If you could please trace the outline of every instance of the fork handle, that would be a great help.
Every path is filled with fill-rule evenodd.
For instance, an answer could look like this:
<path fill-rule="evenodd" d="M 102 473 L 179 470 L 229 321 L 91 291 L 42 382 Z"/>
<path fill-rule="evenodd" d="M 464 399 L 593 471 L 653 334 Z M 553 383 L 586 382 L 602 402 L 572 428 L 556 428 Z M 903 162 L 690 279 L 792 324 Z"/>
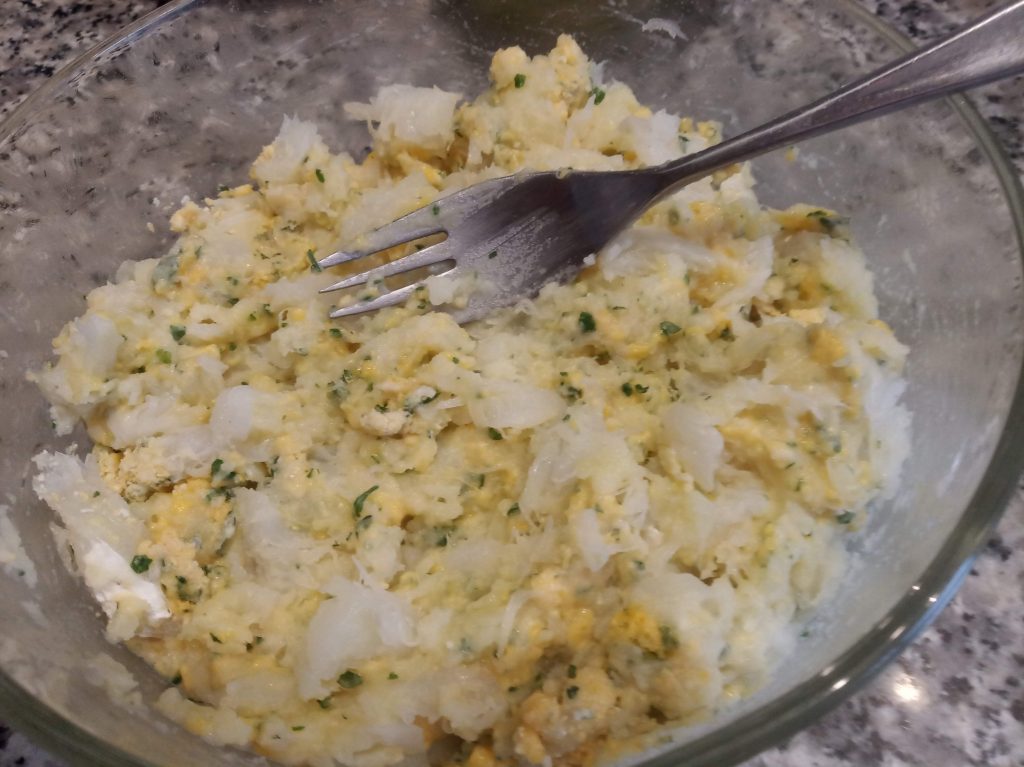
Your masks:
<path fill-rule="evenodd" d="M 1024 0 L 1016 0 L 994 11 L 942 40 L 907 55 L 811 104 L 781 116 L 761 126 L 695 154 L 651 169 L 664 181 L 663 194 L 721 168 L 806 139 L 923 101 L 1024 72 Z"/>

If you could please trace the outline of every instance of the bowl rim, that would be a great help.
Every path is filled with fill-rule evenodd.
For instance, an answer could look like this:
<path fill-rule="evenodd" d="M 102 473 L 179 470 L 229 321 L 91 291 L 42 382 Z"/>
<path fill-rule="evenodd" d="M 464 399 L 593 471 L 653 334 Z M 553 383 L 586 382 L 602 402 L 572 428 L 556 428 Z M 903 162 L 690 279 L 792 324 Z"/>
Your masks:
<path fill-rule="evenodd" d="M 919 636 L 956 594 L 1009 502 L 1024 471 L 1024 359 L 998 441 L 984 473 L 961 518 L 937 554 L 908 592 L 878 621 L 829 666 L 791 690 L 707 734 L 644 761 L 644 767 L 731 767 L 794 735 L 860 690 Z M 0 667 L 0 714 L 8 723 L 50 752 L 80 764 L 158 767 L 155 763 L 102 739 L 44 704 Z M 94 62 L 143 36 L 149 31 L 210 0 L 171 0 L 78 55 L 32 92 L 0 124 L 0 141 L 16 134 L 36 109 Z M 966 97 L 955 95 L 942 99 L 957 113 L 996 175 L 1011 217 L 1020 261 L 1024 266 L 1024 190 L 1017 172 L 984 118 Z M 852 17 L 903 53 L 917 48 L 910 38 L 873 14 L 855 0 L 834 0 Z"/>

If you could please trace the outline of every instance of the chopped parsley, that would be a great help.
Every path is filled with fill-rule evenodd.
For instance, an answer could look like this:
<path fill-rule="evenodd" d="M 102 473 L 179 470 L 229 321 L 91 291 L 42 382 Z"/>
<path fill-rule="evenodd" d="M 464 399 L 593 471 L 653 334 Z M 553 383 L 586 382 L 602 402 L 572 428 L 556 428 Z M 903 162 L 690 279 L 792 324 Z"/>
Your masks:
<path fill-rule="evenodd" d="M 577 320 L 583 333 L 590 333 L 595 331 L 597 326 L 594 318 L 592 314 L 588 312 L 581 312 Z"/>
<path fill-rule="evenodd" d="M 592 89 L 591 94 L 594 99 L 595 106 L 600 104 L 604 99 L 607 93 L 601 88 L 596 86 Z"/>
<path fill-rule="evenodd" d="M 498 441 L 503 440 L 503 436 L 501 432 L 497 429 L 493 427 L 489 427 L 487 430 L 489 437 L 493 440 Z"/>
<path fill-rule="evenodd" d="M 170 352 L 165 349 L 156 349 L 155 356 L 160 362 L 164 364 L 170 364 L 172 361 L 172 356 Z"/>
<path fill-rule="evenodd" d="M 389 673 L 387 678 L 390 680 L 395 680 L 399 678 L 398 674 L 393 671 Z"/>
<path fill-rule="evenodd" d="M 578 694 L 579 690 L 578 686 L 572 685 L 574 686 L 569 686 L 566 690 L 566 697 L 571 700 L 576 698 Z"/>
<path fill-rule="evenodd" d="M 831 234 L 837 226 L 846 222 L 838 217 L 830 215 L 827 211 L 818 209 L 808 213 L 807 217 L 818 221 L 826 232 Z"/>
<path fill-rule="evenodd" d="M 853 520 L 855 516 L 854 512 L 850 511 L 844 511 L 836 517 L 836 521 L 841 524 L 849 524 Z"/>
<path fill-rule="evenodd" d="M 354 500 L 353 505 L 354 515 L 357 519 L 362 516 L 364 504 L 370 495 L 379 489 L 379 485 L 373 485 L 372 487 L 362 493 Z"/>
<path fill-rule="evenodd" d="M 679 647 L 679 641 L 671 627 L 662 624 L 659 628 L 660 637 L 663 649 L 667 652 Z"/>
<path fill-rule="evenodd" d="M 348 669 L 338 677 L 338 684 L 344 689 L 351 689 L 359 686 L 363 683 L 363 679 L 358 673 L 351 669 Z"/>
<path fill-rule="evenodd" d="M 304 730 L 306 726 L 300 725 L 299 725 L 291 727 L 292 731 L 299 732 Z"/>
<path fill-rule="evenodd" d="M 670 321 L 662 321 L 659 326 L 662 334 L 666 336 L 671 336 L 681 331 L 681 327 L 678 325 Z"/>
<path fill-rule="evenodd" d="M 315 256 L 314 251 L 311 249 L 306 252 L 307 259 L 310 265 L 311 271 L 316 272 L 321 272 L 322 270 Z"/>
<path fill-rule="evenodd" d="M 224 462 L 222 458 L 216 458 L 211 465 L 211 477 L 215 477 L 221 470 L 223 466 Z"/>
<path fill-rule="evenodd" d="M 524 87 L 526 80 L 526 75 L 521 73 L 517 73 L 514 77 L 514 87 L 517 89 Z"/>
<path fill-rule="evenodd" d="M 183 339 L 186 333 L 186 327 L 179 325 L 170 325 L 169 330 L 170 334 L 174 341 L 179 342 Z"/>
<path fill-rule="evenodd" d="M 342 331 L 338 328 L 330 328 L 329 333 L 332 337 L 337 338 L 342 338 Z"/>
<path fill-rule="evenodd" d="M 437 217 L 440 213 L 440 206 L 438 203 L 434 203 L 431 208 L 432 214 Z"/>
<path fill-rule="evenodd" d="M 634 390 L 632 384 L 628 382 L 622 384 L 621 389 L 625 396 L 632 396 Z"/>
<path fill-rule="evenodd" d="M 571 679 L 575 679 L 577 675 L 577 667 L 571 663 L 568 667 L 567 676 Z"/>
<path fill-rule="evenodd" d="M 518 503 L 514 503 L 506 512 L 506 516 L 510 517 L 521 513 L 520 507 Z"/>
<path fill-rule="evenodd" d="M 492 259 L 496 257 L 497 255 L 497 250 L 492 250 L 492 251 L 488 253 L 487 257 L 488 259 Z"/>
<path fill-rule="evenodd" d="M 315 175 L 317 179 L 320 183 L 325 183 L 325 176 L 323 172 L 320 168 L 315 168 Z"/>
<path fill-rule="evenodd" d="M 330 696 L 321 699 L 317 699 L 317 703 L 321 709 L 330 709 Z"/>
<path fill-rule="evenodd" d="M 151 565 L 153 560 L 148 556 L 140 554 L 133 557 L 130 564 L 131 568 L 134 572 L 139 574 L 147 572 Z"/>

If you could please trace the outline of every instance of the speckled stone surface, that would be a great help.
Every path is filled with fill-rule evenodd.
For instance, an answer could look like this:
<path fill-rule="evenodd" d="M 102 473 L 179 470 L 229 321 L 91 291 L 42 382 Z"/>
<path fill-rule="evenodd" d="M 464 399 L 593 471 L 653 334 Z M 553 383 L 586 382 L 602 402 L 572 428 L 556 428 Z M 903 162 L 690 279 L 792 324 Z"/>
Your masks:
<path fill-rule="evenodd" d="M 748 762 L 745 767 L 941 767 L 1024 767 L 1024 490 L 1020 490 L 955 600 L 906 652 L 866 688 L 802 733 Z M 89 3 L 64 0 L 0 0 L 0 118 L 72 57 L 160 4 L 157 0 L 98 0 Z M 925 0 L 899 3 L 882 0 L 858 0 L 877 15 L 920 41 L 931 39 L 996 4 L 987 0 Z M 978 90 L 971 95 L 1020 172 L 1024 172 L 1024 81 L 1019 79 Z M 0 767 L 60 765 L 23 736 L 0 725 Z"/>

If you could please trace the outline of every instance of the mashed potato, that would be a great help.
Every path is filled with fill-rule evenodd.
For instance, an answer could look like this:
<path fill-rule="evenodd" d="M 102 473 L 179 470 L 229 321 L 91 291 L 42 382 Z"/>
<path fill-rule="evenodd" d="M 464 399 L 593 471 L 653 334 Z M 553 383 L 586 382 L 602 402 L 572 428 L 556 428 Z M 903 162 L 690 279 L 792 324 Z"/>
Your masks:
<path fill-rule="evenodd" d="M 907 448 L 908 416 L 899 404 L 904 348 L 878 316 L 870 274 L 834 212 L 803 205 L 781 212 L 760 207 L 746 166 L 693 184 L 655 207 L 602 252 L 572 285 L 548 285 L 537 298 L 464 328 L 435 306 L 453 292 L 435 281 L 404 307 L 334 323 L 317 291 L 346 271 L 319 272 L 315 260 L 380 225 L 461 187 L 523 168 L 624 169 L 667 161 L 718 140 L 718 128 L 643 107 L 623 83 L 602 82 L 572 38 L 562 37 L 550 55 L 529 58 L 517 47 L 494 56 L 490 89 L 472 103 L 440 90 L 394 85 L 345 111 L 370 125 L 374 150 L 361 162 L 329 150 L 312 125 L 289 118 L 252 166 L 252 182 L 180 210 L 171 221 L 181 238 L 161 259 L 126 264 L 55 341 L 57 361 L 35 375 L 62 433 L 83 420 L 94 445 L 86 455 L 41 453 L 35 489 L 61 518 L 60 539 L 109 618 L 108 634 L 148 660 L 170 682 L 158 708 L 193 732 L 219 743 L 248 747 L 287 764 L 422 764 L 431 745 L 471 764 L 585 765 L 639 746 L 651 730 L 703 719 L 757 687 L 794 646 L 794 618 L 822 598 L 842 561 L 842 534 L 859 526 L 872 500 L 892 488 Z"/>

